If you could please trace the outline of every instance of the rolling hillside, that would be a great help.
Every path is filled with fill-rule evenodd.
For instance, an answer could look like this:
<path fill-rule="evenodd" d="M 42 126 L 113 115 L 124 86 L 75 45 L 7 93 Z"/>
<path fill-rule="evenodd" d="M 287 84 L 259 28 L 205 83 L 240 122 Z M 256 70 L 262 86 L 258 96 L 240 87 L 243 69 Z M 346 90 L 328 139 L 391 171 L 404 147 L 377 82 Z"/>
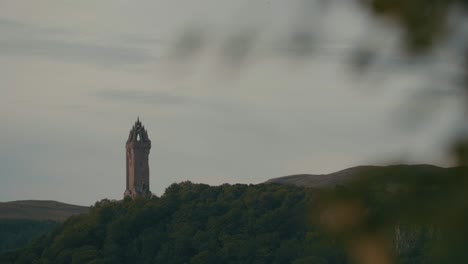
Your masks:
<path fill-rule="evenodd" d="M 89 208 L 84 206 L 80 206 L 62 203 L 54 201 L 26 200 L 22 201 L 0 202 L 0 219 L 17 219 L 40 220 L 64 221 L 69 217 L 73 215 L 84 213 L 88 212 Z"/>
<path fill-rule="evenodd" d="M 336 172 L 328 174 L 321 174 L 317 175 L 309 174 L 301 174 L 274 178 L 267 181 L 264 183 L 275 183 L 305 187 L 312 187 L 319 188 L 334 187 L 338 185 L 345 185 L 359 180 L 364 177 L 369 180 L 375 180 L 385 178 L 394 180 L 400 176 L 409 175 L 413 176 L 424 175 L 443 175 L 448 173 L 456 168 L 443 168 L 431 165 L 394 165 L 390 166 L 359 166 L 346 169 Z"/>

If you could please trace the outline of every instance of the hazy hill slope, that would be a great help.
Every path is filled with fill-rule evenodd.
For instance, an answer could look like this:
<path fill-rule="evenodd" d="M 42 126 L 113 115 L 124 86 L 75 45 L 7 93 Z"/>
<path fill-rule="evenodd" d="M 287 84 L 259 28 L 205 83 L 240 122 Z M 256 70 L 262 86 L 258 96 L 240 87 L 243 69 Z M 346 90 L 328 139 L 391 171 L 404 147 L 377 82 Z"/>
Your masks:
<path fill-rule="evenodd" d="M 364 177 L 372 179 L 373 178 L 383 177 L 394 180 L 400 176 L 411 175 L 440 175 L 448 173 L 455 168 L 443 168 L 431 165 L 394 165 L 390 166 L 359 166 L 346 169 L 336 172 L 328 174 L 321 174 L 317 175 L 307 174 L 303 174 L 280 177 L 271 179 L 264 183 L 275 183 L 307 187 L 315 187 L 319 188 L 328 187 L 334 187 L 338 185 L 344 185 L 360 179 L 360 178 Z"/>
<path fill-rule="evenodd" d="M 43 220 L 64 221 L 69 217 L 73 215 L 80 214 L 88 212 L 89 208 L 84 206 L 80 206 L 62 203 L 54 201 L 26 200 L 22 201 L 0 202 L 0 219 L 20 219 L 39 220 Z"/>

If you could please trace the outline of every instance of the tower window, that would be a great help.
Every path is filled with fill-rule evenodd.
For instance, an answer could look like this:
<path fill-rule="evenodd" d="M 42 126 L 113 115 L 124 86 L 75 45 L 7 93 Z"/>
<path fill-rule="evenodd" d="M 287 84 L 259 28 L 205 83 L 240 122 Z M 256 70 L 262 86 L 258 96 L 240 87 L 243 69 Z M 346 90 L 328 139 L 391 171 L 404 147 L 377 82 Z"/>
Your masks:
<path fill-rule="evenodd" d="M 141 137 L 140 134 L 137 134 L 137 142 L 140 142 L 141 141 Z"/>

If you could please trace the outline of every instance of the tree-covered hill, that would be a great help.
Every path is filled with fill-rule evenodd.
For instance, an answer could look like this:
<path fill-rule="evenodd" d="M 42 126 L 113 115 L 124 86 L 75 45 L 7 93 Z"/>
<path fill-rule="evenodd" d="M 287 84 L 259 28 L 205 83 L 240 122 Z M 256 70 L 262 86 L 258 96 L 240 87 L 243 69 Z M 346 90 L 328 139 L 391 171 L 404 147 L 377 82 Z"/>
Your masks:
<path fill-rule="evenodd" d="M 310 263 L 311 261 L 329 263 L 341 263 L 342 257 L 339 247 L 333 240 L 326 237 L 319 229 L 308 223 L 307 202 L 314 197 L 308 195 L 305 189 L 287 186 L 273 185 L 224 185 L 216 187 L 186 182 L 171 185 L 161 198 L 114 201 L 103 200 L 99 202 L 85 215 L 73 216 L 48 235 L 41 238 L 25 249 L 4 255 L 2 260 L 17 263 Z"/>
<path fill-rule="evenodd" d="M 102 200 L 94 205 L 87 214 L 73 216 L 25 248 L 0 256 L 0 263 L 343 263 L 465 263 L 468 257 L 465 247 L 468 243 L 466 221 L 468 217 L 466 190 L 468 186 L 466 168 L 434 169 L 429 166 L 394 166 L 362 172 L 356 179 L 344 185 L 338 185 L 332 188 L 309 188 L 279 184 L 241 185 L 223 185 L 215 187 L 187 182 L 171 185 L 161 197 L 119 201 Z"/>

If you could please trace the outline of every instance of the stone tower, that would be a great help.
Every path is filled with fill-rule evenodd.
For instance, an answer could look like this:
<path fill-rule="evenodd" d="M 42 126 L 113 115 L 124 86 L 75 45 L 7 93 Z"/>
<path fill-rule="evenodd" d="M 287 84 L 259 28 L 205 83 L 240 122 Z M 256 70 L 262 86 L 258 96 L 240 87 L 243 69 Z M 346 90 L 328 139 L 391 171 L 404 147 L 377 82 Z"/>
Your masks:
<path fill-rule="evenodd" d="M 126 197 L 134 198 L 138 196 L 151 196 L 151 193 L 149 189 L 149 169 L 148 158 L 150 151 L 151 143 L 146 130 L 138 118 L 136 122 L 130 131 L 128 139 L 126 143 L 126 189 L 124 195 Z"/>

